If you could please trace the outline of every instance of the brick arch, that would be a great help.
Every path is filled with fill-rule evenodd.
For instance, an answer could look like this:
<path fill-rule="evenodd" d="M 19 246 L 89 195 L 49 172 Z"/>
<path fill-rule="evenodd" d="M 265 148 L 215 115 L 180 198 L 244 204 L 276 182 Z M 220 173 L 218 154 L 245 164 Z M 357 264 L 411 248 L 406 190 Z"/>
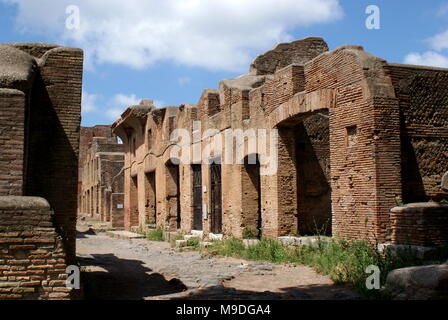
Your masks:
<path fill-rule="evenodd" d="M 331 203 L 333 234 L 346 238 L 362 238 L 377 242 L 387 241 L 389 234 L 389 209 L 395 205 L 396 198 L 401 196 L 400 159 L 400 137 L 399 106 L 390 77 L 385 70 L 386 62 L 363 51 L 362 47 L 344 46 L 333 51 L 324 53 L 304 65 L 303 90 L 295 94 L 287 101 L 271 109 L 267 108 L 267 125 L 271 128 L 285 128 L 306 118 L 310 115 L 328 112 L 329 126 Z M 288 170 L 280 171 L 277 176 L 265 178 L 263 185 L 267 185 L 268 200 L 263 210 L 268 214 L 265 228 L 270 236 L 279 236 L 292 234 L 297 230 L 296 203 L 284 195 L 290 193 L 294 185 L 294 179 Z M 294 153 L 288 134 L 279 135 L 279 169 L 284 165 L 290 169 Z M 351 135 L 356 136 L 354 146 L 347 143 Z"/>

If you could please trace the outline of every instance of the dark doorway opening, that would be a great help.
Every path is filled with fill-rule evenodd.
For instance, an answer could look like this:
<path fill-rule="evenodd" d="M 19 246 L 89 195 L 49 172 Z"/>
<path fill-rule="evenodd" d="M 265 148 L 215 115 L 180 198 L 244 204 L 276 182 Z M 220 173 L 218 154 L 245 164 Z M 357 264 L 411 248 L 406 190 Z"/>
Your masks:
<path fill-rule="evenodd" d="M 168 218 L 170 219 L 175 218 L 175 227 L 179 229 L 181 226 L 181 215 L 180 204 L 179 171 L 179 166 L 171 163 L 167 165 L 168 176 L 167 187 L 168 194 L 167 192 L 167 198 L 169 205 L 169 213 Z"/>
<path fill-rule="evenodd" d="M 146 184 L 145 188 L 146 196 L 146 201 L 145 205 L 146 213 L 146 222 L 149 224 L 156 224 L 157 222 L 157 210 L 156 195 L 156 191 L 155 172 L 149 172 L 151 173 L 146 173 Z"/>
<path fill-rule="evenodd" d="M 211 196 L 210 200 L 211 206 L 211 232 L 219 234 L 222 233 L 222 202 L 221 179 L 221 165 L 214 163 L 210 165 L 211 189 Z"/>
<path fill-rule="evenodd" d="M 193 227 L 192 225 L 193 230 L 203 230 L 202 221 L 202 170 L 200 164 L 193 164 L 192 167 L 193 176 L 192 180 L 193 190 L 192 189 L 193 195 Z"/>
<path fill-rule="evenodd" d="M 331 235 L 331 198 L 330 175 L 330 157 L 329 134 L 329 120 L 327 116 L 322 114 L 316 114 L 307 118 L 297 126 L 295 151 L 295 157 L 297 176 L 298 233 L 302 235 L 314 235 L 318 234 Z"/>
<path fill-rule="evenodd" d="M 139 222 L 138 198 L 138 180 L 137 176 L 131 178 L 130 199 L 130 226 L 138 226 Z"/>
<path fill-rule="evenodd" d="M 243 237 L 247 238 L 251 238 L 255 237 L 260 238 L 261 236 L 262 221 L 261 212 L 261 192 L 260 169 L 260 164 L 257 155 L 249 155 L 244 160 L 244 169 L 242 173 L 243 199 L 243 210 L 244 214 L 242 218 L 243 232 Z"/>

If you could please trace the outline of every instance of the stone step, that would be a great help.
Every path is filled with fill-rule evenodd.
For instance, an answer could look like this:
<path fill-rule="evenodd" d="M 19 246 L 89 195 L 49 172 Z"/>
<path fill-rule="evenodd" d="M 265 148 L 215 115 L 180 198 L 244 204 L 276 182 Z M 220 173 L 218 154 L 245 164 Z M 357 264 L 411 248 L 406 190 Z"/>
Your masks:
<path fill-rule="evenodd" d="M 184 235 L 184 240 L 192 240 L 197 239 L 201 240 L 202 238 L 196 235 Z"/>
<path fill-rule="evenodd" d="M 210 240 L 221 241 L 223 240 L 223 234 L 217 234 L 209 233 L 208 235 L 208 239 Z"/>
<path fill-rule="evenodd" d="M 133 239 L 144 238 L 144 236 L 143 235 L 132 232 L 126 231 L 107 231 L 106 234 L 107 235 L 114 238 L 127 239 Z"/>
<path fill-rule="evenodd" d="M 317 247 L 320 241 L 321 242 L 329 241 L 330 237 L 322 236 L 307 236 L 303 237 L 287 236 L 281 236 L 283 237 L 278 237 L 278 239 L 282 244 L 290 246 L 298 246 L 305 245 Z"/>
<path fill-rule="evenodd" d="M 197 230 L 192 230 L 191 233 L 191 235 L 195 236 L 202 239 L 203 237 L 203 231 Z"/>

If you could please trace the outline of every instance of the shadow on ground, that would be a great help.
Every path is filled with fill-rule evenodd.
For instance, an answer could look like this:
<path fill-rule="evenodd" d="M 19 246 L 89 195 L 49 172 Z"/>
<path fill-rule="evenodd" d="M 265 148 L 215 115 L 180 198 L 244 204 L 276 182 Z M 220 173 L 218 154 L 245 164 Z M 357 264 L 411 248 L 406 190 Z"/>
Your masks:
<path fill-rule="evenodd" d="M 173 297 L 172 300 L 352 300 L 359 299 L 358 296 L 345 293 L 343 287 L 336 289 L 334 285 L 306 285 L 280 289 L 280 292 L 274 292 L 268 291 L 260 292 L 244 290 L 240 290 L 233 288 L 228 288 L 221 286 L 214 287 L 201 290 L 182 297 Z"/>
<path fill-rule="evenodd" d="M 184 291 L 187 289 L 185 285 L 177 279 L 166 280 L 164 276 L 158 273 L 152 273 L 152 270 L 144 266 L 143 261 L 120 259 L 112 254 L 94 254 L 89 257 L 77 257 L 82 267 L 81 277 L 81 281 L 84 291 L 84 296 L 86 300 L 140 300 L 146 297 L 171 294 Z"/>

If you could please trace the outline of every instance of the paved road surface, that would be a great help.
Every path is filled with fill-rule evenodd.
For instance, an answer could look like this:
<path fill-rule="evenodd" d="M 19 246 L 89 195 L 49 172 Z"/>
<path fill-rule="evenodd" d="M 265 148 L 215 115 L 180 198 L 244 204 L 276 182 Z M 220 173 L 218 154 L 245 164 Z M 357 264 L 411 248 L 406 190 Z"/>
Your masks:
<path fill-rule="evenodd" d="M 154 242 L 143 239 L 130 240 L 111 238 L 102 233 L 96 234 L 90 230 L 86 232 L 78 232 L 77 247 L 78 255 L 82 268 L 82 279 L 86 299 L 234 299 L 238 300 L 247 299 L 352 299 L 357 297 L 348 287 L 334 285 L 328 277 L 318 274 L 307 266 L 291 266 L 241 260 L 232 258 L 203 257 L 199 252 L 178 252 L 165 242 Z"/>

